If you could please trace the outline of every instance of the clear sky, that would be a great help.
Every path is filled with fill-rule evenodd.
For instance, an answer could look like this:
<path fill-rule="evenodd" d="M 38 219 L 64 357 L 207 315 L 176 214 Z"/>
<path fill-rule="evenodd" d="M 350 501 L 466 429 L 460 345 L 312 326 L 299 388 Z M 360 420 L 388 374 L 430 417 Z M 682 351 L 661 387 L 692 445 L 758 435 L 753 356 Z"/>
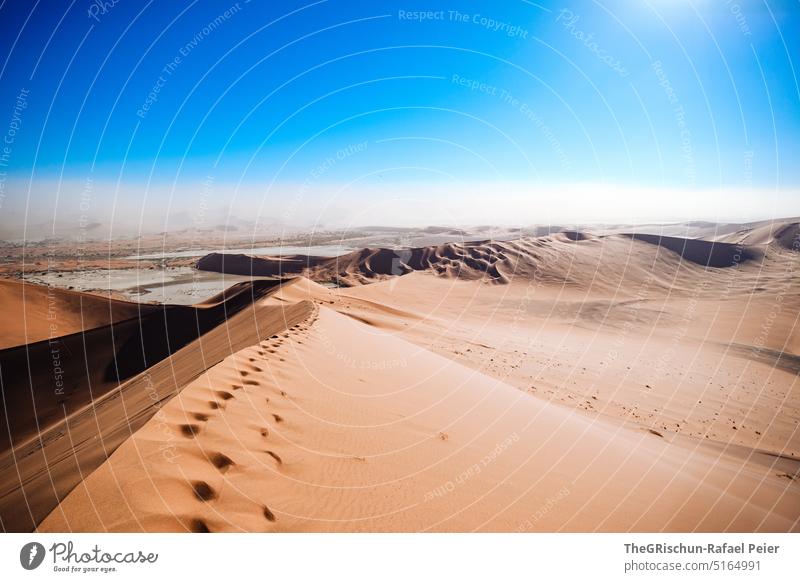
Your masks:
<path fill-rule="evenodd" d="M 360 224 L 505 223 L 683 220 L 739 220 L 800 214 L 800 5 L 795 1 L 716 0 L 502 1 L 291 1 L 189 2 L 114 0 L 26 2 L 5 0 L 0 6 L 0 158 L 0 234 L 88 218 L 115 231 L 177 229 L 206 208 L 216 222 L 335 226 Z"/>

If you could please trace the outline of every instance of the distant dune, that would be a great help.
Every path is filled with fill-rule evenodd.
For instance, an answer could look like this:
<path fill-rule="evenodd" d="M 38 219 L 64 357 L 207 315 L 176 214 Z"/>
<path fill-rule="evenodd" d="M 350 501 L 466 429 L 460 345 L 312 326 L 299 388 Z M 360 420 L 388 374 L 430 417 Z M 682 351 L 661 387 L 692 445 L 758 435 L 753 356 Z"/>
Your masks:
<path fill-rule="evenodd" d="M 794 251 L 800 251 L 800 223 L 790 223 L 777 230 L 774 239 L 775 243 L 786 249 Z"/>
<path fill-rule="evenodd" d="M 577 231 L 565 231 L 553 235 L 523 238 L 507 241 L 485 241 L 453 243 L 406 249 L 368 248 L 331 258 L 299 255 L 280 257 L 270 257 L 213 253 L 201 258 L 196 265 L 198 269 L 229 274 L 276 277 L 300 275 L 316 281 L 343 286 L 364 284 L 417 271 L 429 271 L 443 277 L 470 280 L 480 279 L 502 284 L 508 283 L 511 278 L 540 278 L 567 283 L 579 282 L 590 274 L 593 281 L 599 274 L 596 269 L 618 269 L 616 258 L 621 252 L 633 260 L 624 266 L 634 271 L 638 268 L 649 270 L 657 263 L 661 263 L 660 271 L 681 276 L 692 276 L 695 266 L 725 268 L 758 261 L 764 257 L 767 247 L 763 246 L 636 233 L 599 236 Z"/>
<path fill-rule="evenodd" d="M 763 253 L 751 247 L 746 247 L 740 244 L 710 241 L 699 239 L 692 239 L 642 234 L 630 234 L 631 238 L 642 241 L 665 248 L 679 255 L 684 259 L 702 266 L 706 266 L 722 268 L 735 266 L 748 261 L 756 260 L 762 257 Z"/>
<path fill-rule="evenodd" d="M 0 279 L 0 306 L 2 306 L 4 323 L 0 331 L 0 349 L 32 343 L 124 321 L 155 312 L 159 307 L 121 301 L 96 295 L 23 283 L 18 281 Z"/>

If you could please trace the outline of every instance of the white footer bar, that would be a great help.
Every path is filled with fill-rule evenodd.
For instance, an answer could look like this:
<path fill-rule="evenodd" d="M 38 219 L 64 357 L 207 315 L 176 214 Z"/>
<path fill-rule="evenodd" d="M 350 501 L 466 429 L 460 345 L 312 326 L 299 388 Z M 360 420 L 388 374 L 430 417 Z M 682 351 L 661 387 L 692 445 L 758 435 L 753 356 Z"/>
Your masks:
<path fill-rule="evenodd" d="M 574 579 L 609 580 L 765 580 L 794 579 L 798 570 L 791 556 L 800 556 L 800 536 L 791 534 L 44 534 L 0 534 L 0 577 L 4 580 L 92 579 L 121 581 L 164 580 L 210 580 L 226 582 L 257 576 L 259 580 L 391 581 L 442 580 L 545 580 Z"/>

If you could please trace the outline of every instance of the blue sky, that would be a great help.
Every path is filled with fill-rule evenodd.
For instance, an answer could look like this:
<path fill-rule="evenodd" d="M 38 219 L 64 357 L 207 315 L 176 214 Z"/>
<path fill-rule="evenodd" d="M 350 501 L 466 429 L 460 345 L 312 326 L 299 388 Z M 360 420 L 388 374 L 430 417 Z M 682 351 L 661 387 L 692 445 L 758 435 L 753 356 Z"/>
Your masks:
<path fill-rule="evenodd" d="M 215 213 L 297 223 L 312 209 L 318 222 L 482 222 L 481 197 L 502 199 L 491 219 L 511 223 L 606 220 L 741 219 L 798 214 L 800 135 L 800 9 L 796 2 L 650 0 L 601 2 L 362 2 L 338 0 L 294 2 L 76 2 L 4 2 L 0 7 L 0 129 L 8 140 L 2 164 L 1 225 L 74 218 L 90 183 L 92 218 L 105 223 L 136 217 L 140 224 L 170 227 L 170 216 L 197 209 L 200 184 L 213 182 Z M 408 208 L 428 201 L 440 209 L 421 216 Z M 356 219 L 348 209 L 366 203 L 374 210 Z M 394 210 L 383 202 L 408 198 Z"/>

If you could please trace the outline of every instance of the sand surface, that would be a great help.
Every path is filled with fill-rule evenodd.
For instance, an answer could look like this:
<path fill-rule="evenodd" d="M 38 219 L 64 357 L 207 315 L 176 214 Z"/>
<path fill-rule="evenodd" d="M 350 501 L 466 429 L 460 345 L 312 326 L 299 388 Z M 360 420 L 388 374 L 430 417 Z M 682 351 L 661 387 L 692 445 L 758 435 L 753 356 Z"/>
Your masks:
<path fill-rule="evenodd" d="M 142 416 L 81 479 L 73 479 L 69 494 L 37 525 L 41 531 L 791 531 L 800 530 L 800 337 L 798 333 L 800 257 L 790 230 L 753 227 L 752 246 L 733 239 L 714 243 L 621 235 L 603 237 L 571 233 L 496 243 L 445 244 L 405 254 L 372 249 L 346 256 L 338 262 L 306 260 L 298 275 L 252 304 L 271 324 L 248 325 L 259 318 L 247 308 L 233 318 L 248 329 L 231 342 L 220 328 L 202 335 L 203 350 L 187 346 L 158 365 L 168 386 L 155 406 L 141 406 Z M 126 418 L 111 404 L 106 413 L 120 432 Z M 141 398 L 147 387 L 131 381 L 124 397 Z M 350 287 L 328 289 L 302 275 L 329 282 L 332 276 Z M 234 267 L 247 269 L 256 263 L 245 256 Z M 181 375 L 169 370 L 173 362 L 192 371 Z M 277 264 L 267 257 L 258 266 L 272 270 Z M 219 355 L 204 362 L 199 355 L 209 350 Z"/>

